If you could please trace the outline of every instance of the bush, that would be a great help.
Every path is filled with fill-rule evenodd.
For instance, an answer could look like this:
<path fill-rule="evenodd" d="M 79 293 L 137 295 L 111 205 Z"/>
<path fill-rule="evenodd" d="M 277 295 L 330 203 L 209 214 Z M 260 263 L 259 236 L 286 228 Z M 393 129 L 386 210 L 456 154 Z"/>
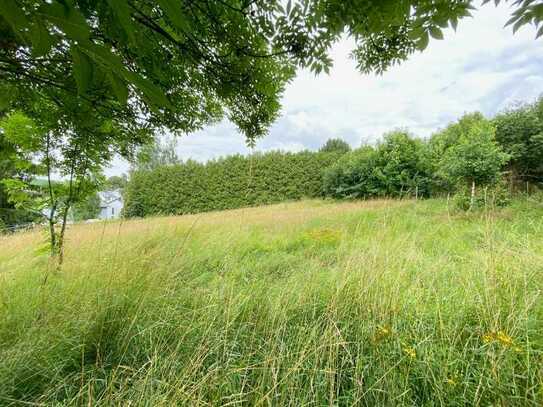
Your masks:
<path fill-rule="evenodd" d="M 189 161 L 178 165 L 161 166 L 151 170 L 140 170 L 133 173 L 125 190 L 125 204 L 124 215 L 130 217 L 163 214 L 184 214 L 229 209 L 273 203 L 323 195 L 322 170 L 338 160 L 340 153 L 318 153 L 306 151 L 298 153 L 272 152 L 254 154 L 250 156 L 235 155 L 208 162 L 204 164 L 193 161 Z"/>
<path fill-rule="evenodd" d="M 343 198 L 361 198 L 374 195 L 378 195 L 380 188 L 374 172 L 377 154 L 374 148 L 370 146 L 366 146 L 348 153 L 339 159 L 339 161 L 326 170 L 323 176 L 323 188 L 325 195 L 338 199 Z"/>
<path fill-rule="evenodd" d="M 496 130 L 496 138 L 503 148 L 511 157 L 508 167 L 510 174 L 510 178 L 512 182 L 522 184 L 526 182 L 534 183 L 543 182 L 543 98 L 540 98 L 536 103 L 517 106 L 516 108 L 507 110 L 497 115 L 493 120 Z"/>
<path fill-rule="evenodd" d="M 362 198 L 378 196 L 400 197 L 411 196 L 430 196 L 432 180 L 425 144 L 403 131 L 396 131 L 385 135 L 384 141 L 375 148 L 366 146 L 346 154 L 334 165 L 325 172 L 324 179 L 324 190 L 327 195 L 336 198 Z"/>
<path fill-rule="evenodd" d="M 450 180 L 454 183 L 465 183 L 469 185 L 473 184 L 485 186 L 490 185 L 498 181 L 501 176 L 501 170 L 508 161 L 510 157 L 495 140 L 495 129 L 491 123 L 486 120 L 481 120 L 460 137 L 456 144 L 447 149 L 444 153 L 439 165 L 440 174 L 445 178 Z"/>
<path fill-rule="evenodd" d="M 475 210 L 496 208 L 508 206 L 511 202 L 511 194 L 504 180 L 503 181 L 488 187 L 480 188 L 477 192 L 471 208 L 471 190 L 468 186 L 459 187 L 453 198 L 453 206 L 458 210 L 464 211 Z"/>
<path fill-rule="evenodd" d="M 4 208 L 0 208 L 0 222 L 7 228 L 14 226 L 22 225 L 40 220 L 40 217 L 34 214 L 22 209 Z"/>

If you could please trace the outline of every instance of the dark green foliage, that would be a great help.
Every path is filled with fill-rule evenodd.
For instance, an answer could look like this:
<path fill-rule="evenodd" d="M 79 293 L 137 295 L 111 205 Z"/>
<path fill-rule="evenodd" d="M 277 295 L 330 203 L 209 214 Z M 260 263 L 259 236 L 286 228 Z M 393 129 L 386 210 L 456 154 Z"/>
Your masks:
<path fill-rule="evenodd" d="M 90 194 L 87 198 L 76 204 L 73 207 L 72 213 L 74 220 L 78 221 L 82 220 L 93 219 L 97 218 L 100 211 L 100 199 L 97 193 L 93 193 L 95 194 Z"/>
<path fill-rule="evenodd" d="M 415 194 L 428 196 L 430 192 L 430 180 L 431 176 L 425 144 L 420 140 L 415 138 L 408 133 L 403 131 L 397 131 L 385 135 L 384 142 L 379 145 L 377 149 L 377 169 L 376 174 L 381 184 L 385 196 L 414 196 Z"/>
<path fill-rule="evenodd" d="M 205 164 L 191 161 L 182 164 L 158 167 L 153 170 L 140 170 L 133 173 L 125 191 L 125 216 L 143 216 L 161 214 L 183 214 L 244 207 L 312 197 L 322 196 L 322 170 L 337 161 L 339 153 L 318 153 L 305 151 L 298 153 L 272 152 L 247 156 L 236 155 L 211 161 Z"/>
<path fill-rule="evenodd" d="M 323 187 L 326 195 L 336 198 L 343 198 L 347 197 L 360 198 L 378 195 L 380 191 L 380 186 L 378 186 L 373 172 L 376 164 L 376 152 L 374 148 L 370 146 L 365 146 L 343 155 L 338 162 L 326 170 L 323 176 Z"/>
<path fill-rule="evenodd" d="M 16 209 L 10 205 L 6 205 L 0 208 L 0 222 L 4 224 L 6 228 L 10 230 L 14 230 L 20 227 L 37 221 L 41 221 L 43 219 L 41 217 L 26 210 L 20 209 Z"/>
<path fill-rule="evenodd" d="M 431 173 L 425 144 L 402 131 L 397 131 L 385 135 L 384 141 L 376 147 L 366 146 L 346 154 L 334 165 L 327 170 L 324 175 L 324 190 L 327 195 L 337 198 L 365 198 L 379 196 L 399 197 L 410 196 L 428 196 L 431 191 Z"/>
<path fill-rule="evenodd" d="M 333 139 L 328 139 L 325 144 L 321 147 L 319 151 L 324 152 L 333 152 L 346 153 L 352 150 L 349 144 L 342 139 L 340 138 L 331 138 Z"/>
<path fill-rule="evenodd" d="M 513 182 L 528 182 L 537 184 L 543 182 L 543 98 L 541 98 L 535 103 L 522 105 L 501 113 L 494 118 L 493 122 L 496 128 L 496 139 L 511 157 L 508 168 L 510 172 L 510 177 Z"/>

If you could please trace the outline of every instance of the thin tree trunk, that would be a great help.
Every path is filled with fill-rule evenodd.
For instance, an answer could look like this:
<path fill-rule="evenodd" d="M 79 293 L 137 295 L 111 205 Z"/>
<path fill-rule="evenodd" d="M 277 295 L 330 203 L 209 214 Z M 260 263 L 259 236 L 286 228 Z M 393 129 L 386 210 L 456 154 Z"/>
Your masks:
<path fill-rule="evenodd" d="M 58 245 L 58 268 L 62 265 L 64 257 L 64 238 L 67 220 L 67 215 L 69 211 L 70 208 L 67 204 L 63 212 L 61 230 L 59 234 Z"/>
<path fill-rule="evenodd" d="M 58 265 L 59 269 L 62 264 L 64 259 L 64 239 L 67 221 L 67 217 L 72 203 L 74 191 L 73 188 L 73 180 L 75 165 L 75 161 L 72 161 L 71 169 L 70 170 L 69 191 L 68 195 L 62 215 L 62 219 L 61 230 L 59 235 L 58 244 L 58 255 L 59 253 Z"/>
<path fill-rule="evenodd" d="M 81 189 L 83 185 L 83 176 L 80 174 L 84 174 L 87 168 L 87 160 L 81 169 L 79 167 L 80 175 L 76 189 L 74 186 L 74 175 L 77 179 L 75 165 L 76 167 L 75 158 L 71 165 L 70 174 L 69 189 L 69 193 L 64 210 L 62 218 L 62 223 L 61 230 L 59 236 L 59 260 L 58 264 L 59 268 L 62 264 L 64 259 L 64 241 L 65 233 L 67 222 L 67 218 L 72 205 L 79 198 L 81 193 Z"/>
<path fill-rule="evenodd" d="M 470 208 L 468 209 L 472 210 L 474 206 L 475 200 L 475 181 L 472 181 L 471 189 L 471 193 Z"/>
<path fill-rule="evenodd" d="M 448 192 L 447 195 L 447 211 L 448 219 L 450 222 L 450 192 Z"/>
<path fill-rule="evenodd" d="M 50 205 L 51 206 L 50 213 L 48 218 L 50 235 L 51 255 L 53 258 L 57 253 L 57 243 L 54 216 L 55 218 L 57 204 L 55 198 L 52 186 L 51 176 L 50 149 L 50 134 L 48 131 L 46 138 L 46 165 L 49 197 Z"/>
<path fill-rule="evenodd" d="M 56 238 L 55 225 L 54 218 L 56 210 L 56 204 L 53 204 L 51 208 L 50 213 L 48 219 L 49 227 L 50 239 L 51 251 L 51 255 L 53 258 L 56 254 L 56 244 L 57 246 Z"/>

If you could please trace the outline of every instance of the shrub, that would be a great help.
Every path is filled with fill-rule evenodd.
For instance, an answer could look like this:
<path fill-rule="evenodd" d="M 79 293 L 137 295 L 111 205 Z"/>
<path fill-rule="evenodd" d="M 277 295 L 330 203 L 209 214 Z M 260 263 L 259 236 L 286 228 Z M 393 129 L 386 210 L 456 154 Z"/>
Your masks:
<path fill-rule="evenodd" d="M 380 196 L 400 197 L 407 196 L 429 196 L 431 189 L 431 175 L 425 146 L 423 142 L 414 138 L 409 134 L 403 131 L 396 131 L 386 135 L 383 142 L 375 148 L 366 146 L 346 154 L 334 165 L 325 172 L 324 178 L 324 190 L 327 195 L 336 198 L 362 198 Z"/>
<path fill-rule="evenodd" d="M 527 181 L 531 183 L 543 182 L 543 98 L 540 98 L 536 103 L 520 105 L 513 109 L 506 110 L 495 117 L 493 123 L 496 128 L 496 138 L 503 148 L 511 157 L 508 167 L 510 174 L 511 181 L 516 182 Z"/>
<path fill-rule="evenodd" d="M 457 185 L 461 192 L 464 188 L 470 188 L 470 208 L 475 207 L 477 195 L 476 188 L 494 186 L 500 179 L 502 169 L 509 159 L 509 155 L 505 153 L 495 139 L 495 129 L 489 121 L 482 119 L 475 123 L 464 133 L 460 136 L 457 142 L 445 151 L 439 163 L 439 174 L 451 183 Z"/>
<path fill-rule="evenodd" d="M 511 194 L 505 181 L 501 181 L 493 185 L 481 188 L 472 199 L 471 188 L 465 185 L 459 187 L 453 198 L 453 204 L 455 208 L 462 211 L 473 210 L 488 208 L 507 207 L 511 202 Z"/>
<path fill-rule="evenodd" d="M 447 193 L 455 192 L 457 187 L 451 179 L 444 176 L 440 172 L 440 168 L 441 162 L 447 150 L 456 145 L 459 141 L 462 135 L 466 133 L 477 123 L 486 120 L 484 116 L 479 112 L 464 114 L 458 121 L 450 124 L 443 129 L 434 133 L 428 141 L 428 146 L 429 164 L 434 175 L 433 180 L 433 184 L 434 192 Z"/>
<path fill-rule="evenodd" d="M 343 156 L 333 165 L 326 170 L 323 176 L 323 188 L 325 195 L 335 198 L 361 198 L 369 196 L 378 195 L 380 190 L 374 171 L 376 163 L 376 152 L 374 148 L 370 146 L 366 146 L 348 153 Z"/>

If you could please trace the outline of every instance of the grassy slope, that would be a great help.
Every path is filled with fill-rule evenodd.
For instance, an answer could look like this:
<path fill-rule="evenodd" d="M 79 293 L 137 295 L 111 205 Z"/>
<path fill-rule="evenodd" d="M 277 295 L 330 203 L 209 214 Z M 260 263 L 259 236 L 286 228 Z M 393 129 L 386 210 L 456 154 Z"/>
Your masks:
<path fill-rule="evenodd" d="M 376 201 L 367 203 L 341 203 L 304 202 L 194 216 L 75 226 L 69 232 L 66 264 L 61 274 L 49 273 L 46 285 L 42 285 L 48 259 L 39 253 L 41 234 L 22 234 L 0 240 L 0 405 L 19 400 L 48 403 L 83 404 L 88 403 L 154 405 L 188 404 L 193 405 L 462 405 L 541 405 L 543 401 L 543 208 L 522 202 L 499 212 L 449 217 L 443 201 L 409 202 Z"/>

